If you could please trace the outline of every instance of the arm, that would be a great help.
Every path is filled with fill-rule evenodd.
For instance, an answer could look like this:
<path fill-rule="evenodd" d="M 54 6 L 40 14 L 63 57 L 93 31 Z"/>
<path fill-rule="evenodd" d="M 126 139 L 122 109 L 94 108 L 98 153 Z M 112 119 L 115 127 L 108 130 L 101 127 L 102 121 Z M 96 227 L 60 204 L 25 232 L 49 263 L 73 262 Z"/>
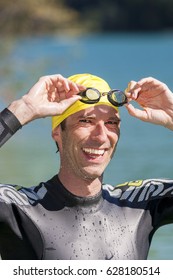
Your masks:
<path fill-rule="evenodd" d="M 140 105 L 141 109 L 137 109 L 130 103 L 127 104 L 126 107 L 130 115 L 131 115 L 143 121 L 148 122 L 155 124 L 164 126 L 169 129 L 173 130 L 173 94 L 167 86 L 167 85 L 156 79 L 150 77 L 148 78 L 144 78 L 137 82 L 133 81 L 130 82 L 126 90 L 126 94 L 130 102 L 132 100 L 136 101 Z"/>
<path fill-rule="evenodd" d="M 58 115 L 62 113 L 77 100 L 80 98 L 77 94 L 79 91 L 84 89 L 84 87 L 76 84 L 60 75 L 53 75 L 41 77 L 37 83 L 31 88 L 27 94 L 26 94 L 20 99 L 12 102 L 7 109 L 3 110 L 0 115 L 0 147 L 20 128 L 24 125 L 36 119 L 45 117 L 49 116 Z"/>

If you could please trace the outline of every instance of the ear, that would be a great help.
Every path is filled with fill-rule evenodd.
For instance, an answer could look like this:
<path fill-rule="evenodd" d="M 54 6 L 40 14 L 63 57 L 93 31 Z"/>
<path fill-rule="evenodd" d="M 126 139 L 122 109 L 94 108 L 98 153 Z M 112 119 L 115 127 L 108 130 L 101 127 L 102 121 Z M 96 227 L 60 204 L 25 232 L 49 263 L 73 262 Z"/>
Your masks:
<path fill-rule="evenodd" d="M 57 142 L 58 139 L 61 133 L 61 129 L 60 126 L 57 126 L 52 132 L 52 138 Z"/>

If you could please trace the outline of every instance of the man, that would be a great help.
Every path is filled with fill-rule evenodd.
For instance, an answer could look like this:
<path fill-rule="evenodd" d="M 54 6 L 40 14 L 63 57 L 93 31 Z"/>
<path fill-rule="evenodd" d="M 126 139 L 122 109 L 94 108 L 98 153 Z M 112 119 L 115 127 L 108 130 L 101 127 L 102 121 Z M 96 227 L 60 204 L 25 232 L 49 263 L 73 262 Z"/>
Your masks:
<path fill-rule="evenodd" d="M 109 163 L 116 149 L 120 133 L 120 119 L 118 106 L 125 104 L 129 114 L 145 121 L 164 126 L 173 130 L 173 95 L 166 85 L 153 78 L 147 78 L 137 82 L 130 82 L 125 97 L 122 92 L 110 89 L 109 85 L 101 78 L 88 74 L 79 74 L 66 79 L 60 75 L 42 77 L 27 94 L 20 99 L 11 103 L 8 108 L 2 111 L 0 129 L 1 133 L 0 142 L 4 143 L 22 126 L 35 119 L 52 115 L 52 135 L 60 153 L 60 171 L 53 178 L 46 182 L 42 182 L 37 186 L 29 188 L 1 185 L 0 190 L 0 252 L 3 259 L 146 259 L 153 234 L 159 226 L 173 222 L 173 180 L 148 180 L 125 183 L 116 187 L 101 183 L 105 168 Z M 143 108 L 137 109 L 129 103 L 133 99 Z"/>

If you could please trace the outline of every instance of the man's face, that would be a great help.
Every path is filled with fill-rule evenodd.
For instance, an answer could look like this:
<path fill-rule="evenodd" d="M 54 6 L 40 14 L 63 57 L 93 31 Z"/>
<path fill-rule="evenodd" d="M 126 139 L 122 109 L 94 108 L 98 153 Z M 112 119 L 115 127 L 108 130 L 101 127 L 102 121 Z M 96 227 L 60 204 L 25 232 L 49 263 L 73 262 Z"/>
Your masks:
<path fill-rule="evenodd" d="M 120 126 L 120 120 L 119 115 L 116 110 L 111 107 L 104 105 L 100 105 L 98 106 L 92 107 L 78 112 L 70 116 L 66 120 L 66 124 L 65 129 L 60 131 L 60 135 L 57 140 L 58 142 L 61 160 L 61 168 L 64 168 L 64 170 L 68 170 L 68 174 L 72 174 L 72 178 L 76 176 L 86 180 L 87 179 L 92 180 L 101 176 L 112 157 L 116 147 L 119 138 Z"/>

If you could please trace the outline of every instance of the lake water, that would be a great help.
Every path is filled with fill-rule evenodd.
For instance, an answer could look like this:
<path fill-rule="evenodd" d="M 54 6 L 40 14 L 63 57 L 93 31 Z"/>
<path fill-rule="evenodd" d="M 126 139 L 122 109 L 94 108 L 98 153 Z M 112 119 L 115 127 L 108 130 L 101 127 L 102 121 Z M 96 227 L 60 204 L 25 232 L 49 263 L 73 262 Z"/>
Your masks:
<path fill-rule="evenodd" d="M 60 73 L 66 77 L 73 74 L 88 72 L 98 75 L 106 79 L 112 88 L 125 89 L 129 80 L 138 80 L 143 77 L 152 76 L 164 82 L 173 90 L 173 33 L 155 34 L 109 34 L 105 35 L 99 34 L 74 37 L 54 36 L 15 38 L 1 38 L 0 47 L 0 78 L 1 88 L 0 105 L 1 109 L 14 99 L 25 93 L 36 81 L 40 76 L 49 74 Z M 113 185 L 130 180 L 149 178 L 173 178 L 172 170 L 173 138 L 172 132 L 161 127 L 143 123 L 129 116 L 123 107 L 121 111 L 122 125 L 120 142 L 115 156 L 105 173 L 104 181 Z M 37 184 L 42 180 L 47 180 L 58 171 L 59 160 L 55 145 L 51 138 L 51 119 L 46 119 L 33 122 L 24 127 L 7 143 L 1 149 L 0 181 L 4 183 L 13 183 L 28 186 Z M 148 259 L 173 259 L 173 226 L 169 225 L 158 230 L 153 240 Z"/>

